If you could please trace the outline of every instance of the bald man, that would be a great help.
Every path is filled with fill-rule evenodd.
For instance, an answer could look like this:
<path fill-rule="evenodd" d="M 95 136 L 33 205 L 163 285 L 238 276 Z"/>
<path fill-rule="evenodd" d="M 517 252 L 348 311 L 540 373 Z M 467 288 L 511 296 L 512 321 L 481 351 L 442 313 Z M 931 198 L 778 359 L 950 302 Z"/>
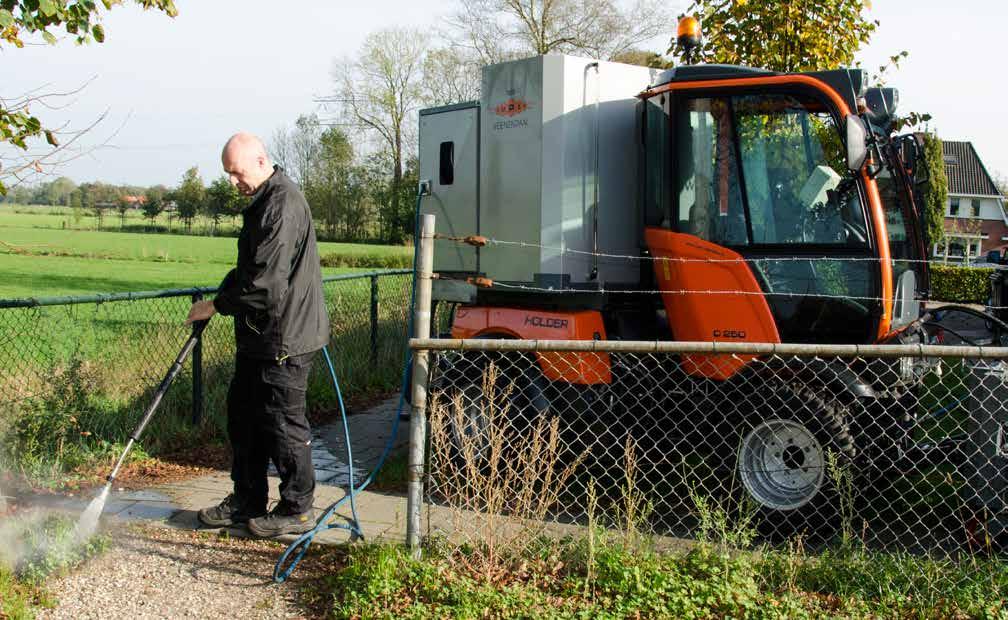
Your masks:
<path fill-rule="evenodd" d="M 208 319 L 216 313 L 233 316 L 237 351 L 234 374 L 227 397 L 227 430 L 233 453 L 232 468 L 233 492 L 218 505 L 199 510 L 198 517 L 203 524 L 216 527 L 246 523 L 252 533 L 263 538 L 306 531 L 315 525 L 312 506 L 315 483 L 305 402 L 307 380 L 314 354 L 328 342 L 329 328 L 321 284 L 321 273 L 312 218 L 304 195 L 279 167 L 272 165 L 262 141 L 250 134 L 240 132 L 226 141 L 221 161 L 231 183 L 251 201 L 242 212 L 243 223 L 238 240 L 237 266 L 223 280 L 215 299 L 193 303 L 187 322 Z M 267 467 L 271 459 L 280 477 L 280 502 L 268 513 Z"/>

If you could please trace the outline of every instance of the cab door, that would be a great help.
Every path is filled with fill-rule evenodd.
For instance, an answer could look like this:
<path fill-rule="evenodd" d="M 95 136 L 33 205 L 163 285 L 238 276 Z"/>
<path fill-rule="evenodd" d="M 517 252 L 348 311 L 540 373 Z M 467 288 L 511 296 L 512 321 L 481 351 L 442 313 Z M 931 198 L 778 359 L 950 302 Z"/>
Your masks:
<path fill-rule="evenodd" d="M 646 230 L 650 252 L 678 268 L 655 267 L 656 278 L 667 294 L 663 295 L 674 337 L 708 335 L 702 339 L 783 342 L 854 343 L 874 342 L 883 315 L 878 236 L 869 214 L 865 180 L 846 171 L 845 149 L 836 111 L 809 89 L 773 88 L 694 91 L 676 90 L 668 104 L 671 179 L 664 219 Z"/>

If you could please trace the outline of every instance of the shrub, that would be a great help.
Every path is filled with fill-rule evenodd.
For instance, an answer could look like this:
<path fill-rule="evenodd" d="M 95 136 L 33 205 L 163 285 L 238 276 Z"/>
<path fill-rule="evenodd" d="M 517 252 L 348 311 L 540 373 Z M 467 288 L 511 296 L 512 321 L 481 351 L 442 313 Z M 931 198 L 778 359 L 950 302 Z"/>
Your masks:
<path fill-rule="evenodd" d="M 948 196 L 948 183 L 945 171 L 942 142 L 935 134 L 924 133 L 920 135 L 923 141 L 922 163 L 926 172 L 927 180 L 922 189 L 924 212 L 924 222 L 930 243 L 940 243 L 944 238 L 944 211 Z"/>
<path fill-rule="evenodd" d="M 338 252 L 326 254 L 320 258 L 321 266 L 326 267 L 389 269 L 399 269 L 412 267 L 412 255 L 403 253 L 383 252 L 376 251 L 372 253 L 342 253 Z"/>
<path fill-rule="evenodd" d="M 937 301 L 984 304 L 990 295 L 990 284 L 989 277 L 993 270 L 989 268 L 966 267 L 950 265 L 932 265 L 930 270 L 931 299 Z"/>

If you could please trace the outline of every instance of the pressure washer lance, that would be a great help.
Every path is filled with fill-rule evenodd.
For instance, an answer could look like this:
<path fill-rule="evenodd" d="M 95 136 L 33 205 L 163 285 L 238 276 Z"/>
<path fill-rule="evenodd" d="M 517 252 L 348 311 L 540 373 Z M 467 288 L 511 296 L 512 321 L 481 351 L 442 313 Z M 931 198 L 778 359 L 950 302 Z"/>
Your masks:
<path fill-rule="evenodd" d="M 209 320 L 193 322 L 191 335 L 184 345 L 154 394 L 140 422 L 130 437 L 123 451 L 111 472 L 106 479 L 106 483 L 102 490 L 89 504 L 82 515 L 75 528 L 75 534 L 78 541 L 85 541 L 93 535 L 97 527 L 97 523 L 111 490 L 114 481 L 129 452 L 140 437 L 160 403 L 167 390 L 179 373 L 183 364 L 196 345 Z"/>

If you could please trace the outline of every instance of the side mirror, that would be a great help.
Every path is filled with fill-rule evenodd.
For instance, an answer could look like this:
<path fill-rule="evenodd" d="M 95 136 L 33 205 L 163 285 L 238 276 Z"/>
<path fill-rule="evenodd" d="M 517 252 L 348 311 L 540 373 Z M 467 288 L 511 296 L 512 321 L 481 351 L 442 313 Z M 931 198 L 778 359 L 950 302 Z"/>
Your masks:
<path fill-rule="evenodd" d="M 929 181 L 929 171 L 927 166 L 927 162 L 924 156 L 924 146 L 922 134 L 916 133 L 910 135 L 910 140 L 913 144 L 916 155 L 916 163 L 913 169 L 913 181 L 915 185 L 921 185 Z"/>
<path fill-rule="evenodd" d="M 916 274 L 910 269 L 901 274 L 896 283 L 892 325 L 892 329 L 897 329 L 909 324 L 919 317 L 919 305 L 916 301 Z"/>
<path fill-rule="evenodd" d="M 919 157 L 918 146 L 914 136 L 903 136 L 900 141 L 900 154 L 904 167 L 911 176 L 915 175 Z"/>
<path fill-rule="evenodd" d="M 867 142 L 867 129 L 861 118 L 853 114 L 849 114 L 846 118 L 846 134 L 847 166 L 850 171 L 855 173 L 861 170 L 867 158 L 868 153 Z"/>

